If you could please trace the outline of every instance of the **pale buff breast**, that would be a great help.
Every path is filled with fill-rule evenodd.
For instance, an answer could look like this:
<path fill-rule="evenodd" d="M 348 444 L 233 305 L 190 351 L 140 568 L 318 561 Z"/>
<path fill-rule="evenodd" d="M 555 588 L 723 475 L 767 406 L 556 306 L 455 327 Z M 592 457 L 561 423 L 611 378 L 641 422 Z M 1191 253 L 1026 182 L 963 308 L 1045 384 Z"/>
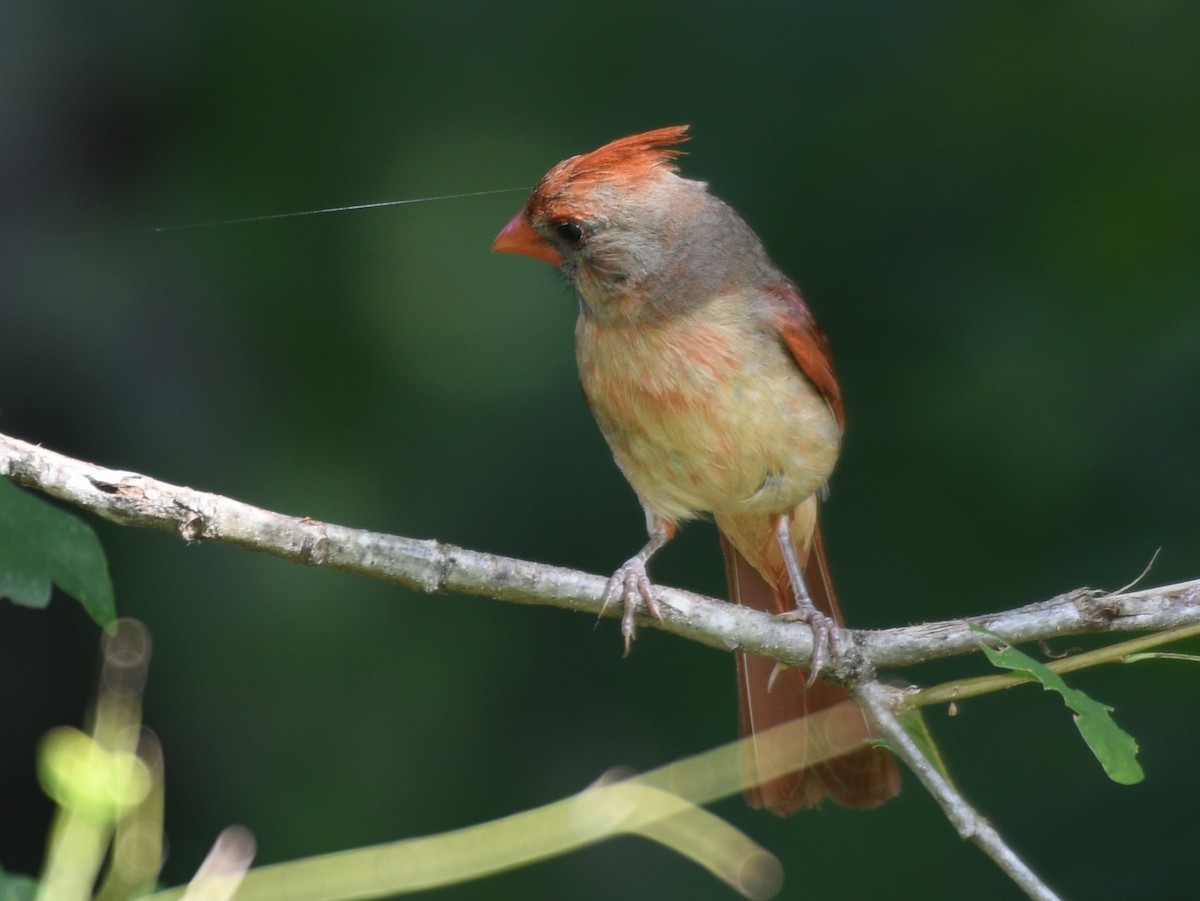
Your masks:
<path fill-rule="evenodd" d="M 582 316 L 577 327 L 577 356 L 583 387 L 617 462 L 646 508 L 672 520 L 692 518 L 703 511 L 726 515 L 771 513 L 792 509 L 817 491 L 831 474 L 839 447 L 840 433 L 831 411 L 780 342 L 757 330 L 743 303 L 717 300 L 696 313 L 675 316 L 661 323 L 599 323 Z M 754 353 L 737 352 L 735 348 L 756 348 Z"/>

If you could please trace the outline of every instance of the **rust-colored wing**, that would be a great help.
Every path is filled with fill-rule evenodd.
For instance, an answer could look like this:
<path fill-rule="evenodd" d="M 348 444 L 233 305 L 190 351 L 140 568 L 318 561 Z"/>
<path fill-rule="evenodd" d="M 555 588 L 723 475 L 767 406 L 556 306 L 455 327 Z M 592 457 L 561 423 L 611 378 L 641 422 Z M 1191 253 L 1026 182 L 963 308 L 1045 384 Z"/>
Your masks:
<path fill-rule="evenodd" d="M 803 373 L 823 395 L 841 428 L 845 428 L 845 414 L 840 391 L 833 369 L 832 356 L 827 338 L 816 322 L 795 285 L 785 281 L 770 285 L 767 290 L 781 301 L 780 313 L 775 323 L 783 343 Z"/>

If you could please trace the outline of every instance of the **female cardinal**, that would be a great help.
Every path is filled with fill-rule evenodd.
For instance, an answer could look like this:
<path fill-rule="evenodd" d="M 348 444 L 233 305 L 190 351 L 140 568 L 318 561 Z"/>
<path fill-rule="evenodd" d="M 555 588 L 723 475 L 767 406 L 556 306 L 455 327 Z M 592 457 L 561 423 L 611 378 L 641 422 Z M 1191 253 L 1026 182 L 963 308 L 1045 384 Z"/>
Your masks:
<path fill-rule="evenodd" d="M 560 267 L 578 295 L 576 350 L 582 388 L 615 459 L 645 509 L 650 542 L 613 574 L 605 602 L 619 596 L 624 606 L 622 628 L 628 653 L 640 604 L 660 615 L 645 568 L 648 559 L 674 535 L 678 523 L 710 512 L 720 531 L 731 601 L 808 622 L 814 633 L 813 675 L 829 653 L 837 653 L 841 615 L 830 582 L 816 518 L 818 496 L 834 468 L 844 424 L 843 405 L 827 341 L 794 285 L 768 258 L 758 238 L 737 214 L 699 182 L 680 177 L 674 164 L 688 126 L 673 126 L 627 137 L 557 164 L 537 183 L 526 204 L 495 238 L 493 250 L 527 255 Z M 876 746 L 859 746 L 851 753 L 747 789 L 748 802 L 783 815 L 828 798 L 852 807 L 876 807 L 900 790 L 896 767 L 889 753 Z M 741 731 L 746 736 L 849 700 L 844 689 L 754 656 L 738 654 Z M 858 713 L 854 738 L 870 738 L 870 727 Z"/>

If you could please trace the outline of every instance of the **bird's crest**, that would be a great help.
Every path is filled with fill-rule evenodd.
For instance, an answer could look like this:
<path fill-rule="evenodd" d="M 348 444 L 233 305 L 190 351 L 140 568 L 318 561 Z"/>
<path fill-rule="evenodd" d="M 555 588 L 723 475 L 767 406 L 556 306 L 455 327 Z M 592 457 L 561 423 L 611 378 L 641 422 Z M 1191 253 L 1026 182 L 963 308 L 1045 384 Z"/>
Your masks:
<path fill-rule="evenodd" d="M 529 214 L 542 213 L 573 186 L 609 182 L 625 186 L 635 183 L 664 167 L 674 172 L 674 160 L 685 152 L 673 146 L 689 140 L 687 124 L 661 128 L 615 140 L 593 151 L 568 158 L 555 166 L 541 179 L 530 197 Z"/>

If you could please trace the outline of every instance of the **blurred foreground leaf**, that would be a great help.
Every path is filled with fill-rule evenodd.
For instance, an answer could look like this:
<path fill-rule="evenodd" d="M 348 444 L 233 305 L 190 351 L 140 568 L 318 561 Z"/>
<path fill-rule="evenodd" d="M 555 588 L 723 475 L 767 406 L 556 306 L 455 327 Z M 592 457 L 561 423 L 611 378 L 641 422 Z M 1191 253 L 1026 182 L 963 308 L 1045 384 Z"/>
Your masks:
<path fill-rule="evenodd" d="M 586 847 L 619 835 L 638 835 L 661 844 L 697 863 L 747 899 L 773 898 L 783 884 L 780 860 L 729 824 L 700 806 L 757 784 L 854 750 L 862 743 L 862 710 L 848 702 L 759 733 L 753 751 L 757 766 L 752 769 L 742 765 L 751 749 L 750 738 L 733 742 L 638 775 L 614 781 L 611 775 L 576 795 L 530 810 L 444 833 L 324 855 L 208 878 L 210 888 L 237 892 L 237 901 L 331 901 L 397 895 L 476 879 Z M 186 889 L 176 888 L 145 897 L 142 901 L 181 901 Z"/>
<path fill-rule="evenodd" d="M 1046 690 L 1059 692 L 1066 704 L 1075 712 L 1074 720 L 1082 736 L 1110 779 L 1121 784 L 1136 784 L 1145 777 L 1136 757 L 1138 748 L 1134 738 L 1118 726 L 1110 715 L 1112 708 L 1094 700 L 1081 691 L 1069 687 L 1062 678 L 1048 667 L 1011 646 L 998 650 L 983 645 L 982 649 L 994 666 L 1023 673 L 1041 683 Z M 1003 637 L 976 627 L 979 631 L 1003 641 Z"/>
<path fill-rule="evenodd" d="M 33 901 L 37 888 L 37 883 L 33 878 L 5 872 L 0 866 L 0 901 Z"/>
<path fill-rule="evenodd" d="M 151 788 L 151 774 L 145 763 L 131 752 L 113 752 L 100 745 L 93 737 L 73 728 L 64 726 L 54 729 L 44 737 L 39 754 L 39 775 L 46 793 L 61 806 L 99 821 L 115 821 L 146 798 Z"/>
<path fill-rule="evenodd" d="M 18 488 L 6 479 L 0 477 L 0 598 L 9 597 L 14 603 L 41 609 L 48 604 L 53 584 L 77 599 L 96 622 L 107 628 L 116 618 L 113 591 L 103 550 L 93 529 L 80 519 Z"/>

